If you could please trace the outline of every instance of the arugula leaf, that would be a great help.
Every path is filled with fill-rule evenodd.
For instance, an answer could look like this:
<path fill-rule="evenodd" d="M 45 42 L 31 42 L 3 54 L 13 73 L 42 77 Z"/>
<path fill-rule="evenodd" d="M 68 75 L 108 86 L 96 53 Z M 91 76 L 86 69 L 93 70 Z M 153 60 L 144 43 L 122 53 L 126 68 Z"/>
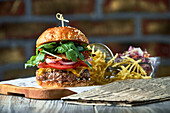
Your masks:
<path fill-rule="evenodd" d="M 36 65 L 38 66 L 40 61 L 43 62 L 44 62 L 44 60 L 45 54 L 43 53 L 39 53 L 39 54 L 31 57 L 30 60 L 29 59 L 25 65 L 25 69 L 28 67 L 34 66 L 33 67 Z"/>
<path fill-rule="evenodd" d="M 70 48 L 75 49 L 73 50 L 77 49 L 74 44 L 73 42 L 69 42 L 65 44 Z"/>
<path fill-rule="evenodd" d="M 67 59 L 70 60 L 71 60 L 71 58 L 69 54 L 70 54 L 67 50 L 66 55 Z"/>
<path fill-rule="evenodd" d="M 31 59 L 26 62 L 28 63 L 25 63 L 25 69 L 28 67 L 34 66 L 33 67 L 35 66 L 33 62 L 36 58 L 36 56 L 33 56 L 30 58 Z"/>
<path fill-rule="evenodd" d="M 66 52 L 64 48 L 62 46 L 58 46 L 54 51 L 56 52 L 57 50 L 57 53 L 61 53 L 61 54 L 65 52 Z"/>
<path fill-rule="evenodd" d="M 27 67 L 32 67 L 33 66 L 34 67 L 36 65 L 31 65 L 33 64 L 27 61 L 27 63 L 25 65 L 25 69 L 29 68 Z"/>
<path fill-rule="evenodd" d="M 80 53 L 79 56 L 80 59 L 84 61 L 85 59 L 82 53 Z"/>
<path fill-rule="evenodd" d="M 90 69 L 93 71 L 91 64 L 87 61 L 83 61 L 90 67 Z"/>
<path fill-rule="evenodd" d="M 77 46 L 78 51 L 83 51 L 85 49 L 81 46 Z"/>
<path fill-rule="evenodd" d="M 81 60 L 84 60 L 84 57 L 82 53 L 80 53 L 76 46 L 75 46 L 73 42 L 68 42 L 65 44 L 62 45 L 67 49 L 64 51 L 68 51 L 66 53 L 67 58 L 72 60 L 73 61 L 77 62 L 77 60 L 78 56 Z"/>
<path fill-rule="evenodd" d="M 70 59 L 75 62 L 77 62 L 77 54 L 73 49 L 69 49 L 66 53 L 67 58 L 70 60 Z"/>
<path fill-rule="evenodd" d="M 44 48 L 47 49 L 51 49 L 55 47 L 54 45 L 45 45 Z"/>
<path fill-rule="evenodd" d="M 56 44 L 56 42 L 50 42 L 52 43 L 43 44 L 39 46 L 36 50 L 36 54 L 38 54 L 38 50 L 42 48 L 49 49 L 51 49 L 55 47 L 54 44 Z"/>
<path fill-rule="evenodd" d="M 39 53 L 39 54 L 33 62 L 38 66 L 39 65 L 39 61 L 44 62 L 44 60 L 45 54 L 43 53 Z"/>
<path fill-rule="evenodd" d="M 66 44 L 62 44 L 61 47 L 66 51 L 70 50 L 69 49 L 68 45 Z"/>
<path fill-rule="evenodd" d="M 39 52 L 48 54 L 57 58 L 62 59 L 62 58 L 49 52 L 43 49 Z"/>

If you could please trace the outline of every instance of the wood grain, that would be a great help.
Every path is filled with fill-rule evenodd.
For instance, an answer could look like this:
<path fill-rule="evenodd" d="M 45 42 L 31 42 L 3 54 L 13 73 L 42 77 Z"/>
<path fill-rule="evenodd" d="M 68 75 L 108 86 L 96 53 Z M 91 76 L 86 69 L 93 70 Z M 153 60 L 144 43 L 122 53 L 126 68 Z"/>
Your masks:
<path fill-rule="evenodd" d="M 9 111 L 7 112 L 16 113 L 27 113 L 25 112 L 34 113 L 51 113 L 55 112 L 56 113 L 61 112 L 59 113 L 64 112 L 71 113 L 93 113 L 93 106 L 80 106 L 67 104 L 60 100 L 39 100 L 24 98 L 25 97 L 10 96 L 0 95 L 0 112 L 3 113 Z"/>
<path fill-rule="evenodd" d="M 4 95 L 0 95 L 0 113 L 169 113 L 170 111 L 170 101 L 163 102 L 145 105 L 133 107 L 124 107 L 106 106 L 102 106 L 88 105 L 90 106 L 84 105 L 77 105 L 65 103 L 64 101 L 60 100 L 42 100 L 30 99 L 22 97 L 16 96 Z"/>
<path fill-rule="evenodd" d="M 58 99 L 62 97 L 74 94 L 76 94 L 76 93 L 70 90 L 63 88 L 52 89 L 38 88 L 26 87 L 22 87 L 6 84 L 0 84 L 0 94 L 11 95 L 18 95 L 23 96 L 27 98 L 38 99 Z"/>
<path fill-rule="evenodd" d="M 81 104 L 84 103 L 102 104 L 102 103 L 106 104 L 110 104 L 119 106 L 123 106 L 136 105 L 146 104 L 154 102 L 162 101 L 166 100 L 170 100 L 170 77 L 163 77 L 165 78 L 161 78 L 145 79 L 138 79 L 136 80 L 132 79 L 121 81 L 114 82 L 85 92 L 78 94 L 77 94 L 62 98 L 64 100 L 68 102 Z"/>

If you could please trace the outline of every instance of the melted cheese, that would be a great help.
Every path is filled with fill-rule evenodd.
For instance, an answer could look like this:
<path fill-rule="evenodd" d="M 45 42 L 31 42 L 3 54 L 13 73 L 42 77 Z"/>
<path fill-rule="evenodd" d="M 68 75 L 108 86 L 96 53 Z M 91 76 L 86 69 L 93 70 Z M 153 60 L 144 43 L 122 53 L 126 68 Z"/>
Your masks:
<path fill-rule="evenodd" d="M 70 71 L 78 77 L 80 77 L 80 75 L 84 70 L 85 69 L 89 69 L 87 67 L 81 66 L 75 69 L 67 69 L 67 71 Z"/>
<path fill-rule="evenodd" d="M 64 70 L 69 71 L 76 75 L 78 77 L 80 77 L 80 74 L 86 69 L 88 69 L 88 67 L 81 66 L 75 69 L 66 69 Z M 47 72 L 49 72 L 54 71 L 59 69 L 49 68 L 39 68 L 38 72 L 38 76 L 39 76 Z"/>

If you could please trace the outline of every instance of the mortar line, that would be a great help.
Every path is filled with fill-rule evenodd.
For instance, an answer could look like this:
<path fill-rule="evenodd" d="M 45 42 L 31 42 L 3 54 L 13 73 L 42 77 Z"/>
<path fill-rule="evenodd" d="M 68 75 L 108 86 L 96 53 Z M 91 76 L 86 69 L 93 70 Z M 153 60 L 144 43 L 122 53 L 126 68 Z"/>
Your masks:
<path fill-rule="evenodd" d="M 24 0 L 25 4 L 25 11 L 26 9 L 25 13 L 26 11 L 26 16 L 29 17 L 31 17 L 32 13 L 32 3 L 31 2 L 33 1 L 29 0 Z"/>

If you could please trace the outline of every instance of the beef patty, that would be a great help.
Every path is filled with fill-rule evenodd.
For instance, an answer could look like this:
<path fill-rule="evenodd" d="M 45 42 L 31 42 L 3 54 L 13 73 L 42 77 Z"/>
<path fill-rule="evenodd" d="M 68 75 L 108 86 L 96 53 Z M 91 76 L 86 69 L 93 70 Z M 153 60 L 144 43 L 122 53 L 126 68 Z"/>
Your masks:
<path fill-rule="evenodd" d="M 81 80 L 86 81 L 90 80 L 90 74 L 88 69 L 85 69 L 85 70 L 81 72 L 79 77 L 78 77 L 70 71 L 62 70 L 54 70 L 45 72 L 39 76 L 36 76 L 36 78 L 41 81 L 46 81 L 50 80 L 54 81 L 52 80 L 59 82 L 59 83 L 64 82 L 70 82 L 77 81 Z M 36 75 L 37 75 L 38 71 L 37 69 Z"/>

